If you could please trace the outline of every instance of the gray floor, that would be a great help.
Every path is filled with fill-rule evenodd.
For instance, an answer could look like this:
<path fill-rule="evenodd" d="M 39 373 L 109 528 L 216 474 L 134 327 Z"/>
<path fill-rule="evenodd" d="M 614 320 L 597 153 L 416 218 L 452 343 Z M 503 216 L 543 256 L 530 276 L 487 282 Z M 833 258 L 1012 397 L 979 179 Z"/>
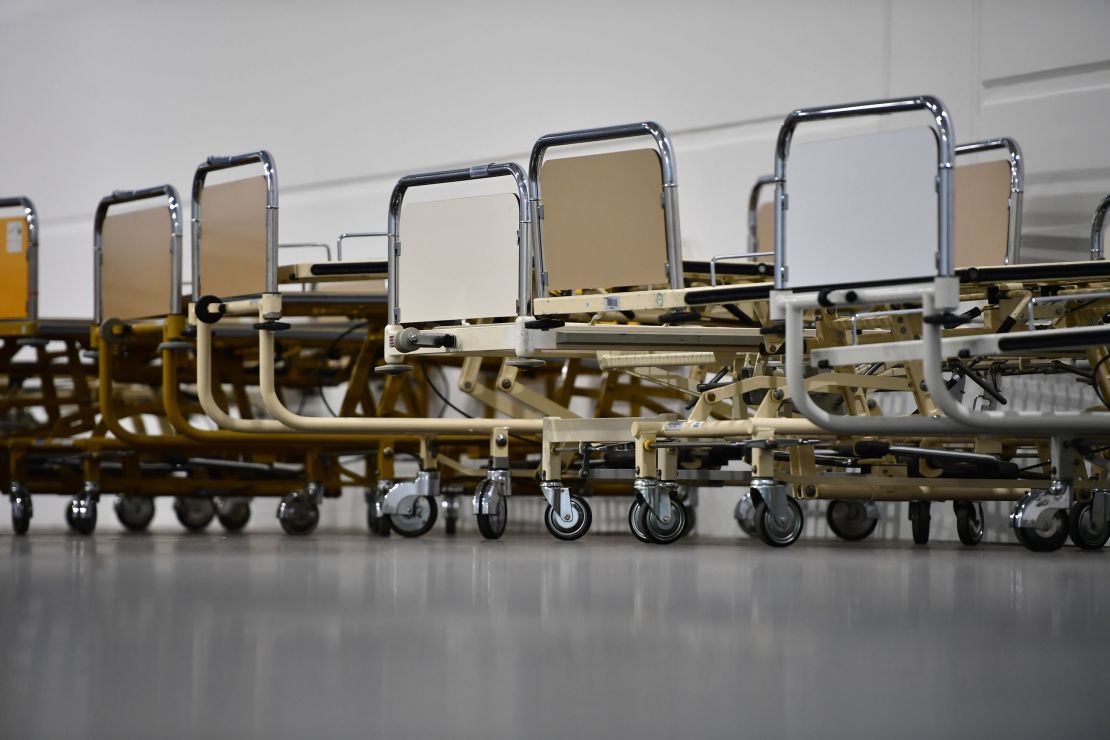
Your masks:
<path fill-rule="evenodd" d="M 577 543 L 558 543 L 545 536 L 516 537 L 495 543 L 437 535 L 418 541 L 325 533 L 301 540 L 273 534 L 129 536 L 103 533 L 89 539 L 37 530 L 28 538 L 0 537 L 0 628 L 9 640 L 0 657 L 0 738 L 67 737 L 445 738 L 710 737 L 1106 737 L 1110 610 L 1107 555 L 1066 550 L 1045 557 L 1001 544 L 968 551 L 952 545 L 802 543 L 779 552 L 745 539 L 688 542 L 668 548 L 643 545 L 626 536 L 594 536 Z"/>

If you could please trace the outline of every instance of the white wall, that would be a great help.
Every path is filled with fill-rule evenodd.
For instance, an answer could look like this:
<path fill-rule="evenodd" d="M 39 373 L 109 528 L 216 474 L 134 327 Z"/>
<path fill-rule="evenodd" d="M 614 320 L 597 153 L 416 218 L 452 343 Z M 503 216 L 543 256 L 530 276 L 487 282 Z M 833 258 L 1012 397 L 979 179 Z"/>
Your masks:
<path fill-rule="evenodd" d="M 795 107 L 917 93 L 938 94 L 952 109 L 959 142 L 1008 134 L 1023 145 L 1028 165 L 1025 225 L 1027 255 L 1046 257 L 1079 256 L 1086 245 L 1091 212 L 1100 196 L 1110 191 L 1110 150 L 1103 133 L 1110 110 L 1110 1 L 768 2 L 665 1 L 524 3 L 481 0 L 466 2 L 87 2 L 80 0 L 7 0 L 0 8 L 0 58 L 4 146 L 0 194 L 29 194 L 39 206 L 42 224 L 41 304 L 43 316 L 91 316 L 91 219 L 97 200 L 111 190 L 171 182 L 187 195 L 193 169 L 206 155 L 268 148 L 277 157 L 282 189 L 282 241 L 333 239 L 341 231 L 383 227 L 387 192 L 401 173 L 510 158 L 525 164 L 532 141 L 545 132 L 646 119 L 658 120 L 671 131 L 677 148 L 685 252 L 702 257 L 744 245 L 745 196 L 754 178 L 771 170 L 774 138 L 783 114 Z"/>

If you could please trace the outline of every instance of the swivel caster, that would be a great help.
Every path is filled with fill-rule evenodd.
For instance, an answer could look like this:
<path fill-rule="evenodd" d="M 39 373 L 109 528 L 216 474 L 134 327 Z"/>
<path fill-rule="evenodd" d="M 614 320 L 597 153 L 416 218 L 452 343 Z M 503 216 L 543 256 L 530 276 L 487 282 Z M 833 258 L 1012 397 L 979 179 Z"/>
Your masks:
<path fill-rule="evenodd" d="M 1035 552 L 1052 552 L 1062 547 L 1068 537 L 1069 523 L 1069 513 L 1068 504 L 1072 494 L 1069 487 L 1054 480 L 1047 490 L 1030 491 L 1022 497 L 1011 512 L 1010 519 L 1016 537 L 1020 543 L 1028 549 Z"/>
<path fill-rule="evenodd" d="M 148 528 L 155 515 L 155 505 L 153 499 L 147 496 L 121 495 L 116 498 L 114 508 L 117 518 L 126 529 L 133 532 L 142 532 Z"/>
<path fill-rule="evenodd" d="M 1088 550 L 1096 550 L 1102 548 L 1110 538 L 1110 521 L 1097 522 L 1094 517 L 1092 503 L 1088 502 L 1074 504 L 1069 511 L 1068 528 L 1069 535 L 1072 541 L 1077 547 Z"/>
<path fill-rule="evenodd" d="M 277 511 L 277 516 L 283 529 L 287 534 L 296 535 L 305 535 L 314 531 L 319 521 L 319 508 L 314 498 L 305 492 L 297 491 L 286 495 L 282 498 Z"/>
<path fill-rule="evenodd" d="M 588 503 L 582 497 L 571 495 L 570 500 L 570 506 L 569 517 L 561 517 L 557 516 L 553 507 L 549 505 L 546 510 L 544 520 L 549 533 L 558 539 L 566 541 L 577 540 L 587 533 L 592 523 L 592 512 Z"/>
<path fill-rule="evenodd" d="M 646 503 L 639 501 L 640 505 L 636 513 L 635 525 L 647 539 L 644 541 L 660 544 L 671 544 L 679 540 L 686 533 L 686 508 L 679 502 L 671 498 L 670 519 L 665 523 Z"/>
<path fill-rule="evenodd" d="M 201 532 L 210 524 L 216 513 L 216 508 L 211 498 L 197 496 L 175 497 L 174 508 L 177 519 L 188 532 Z"/>
<path fill-rule="evenodd" d="M 216 497 L 215 502 L 216 517 L 223 528 L 227 531 L 234 532 L 242 530 L 248 522 L 251 516 L 251 509 L 249 499 L 240 497 Z"/>
<path fill-rule="evenodd" d="M 13 532 L 17 535 L 25 535 L 28 531 L 33 512 L 31 497 L 22 486 L 14 485 L 11 495 L 11 512 Z"/>
<path fill-rule="evenodd" d="M 954 503 L 954 508 L 957 519 L 957 533 L 961 543 L 967 546 L 976 546 L 981 543 L 984 533 L 984 520 L 982 507 L 979 502 L 958 501 Z"/>
<path fill-rule="evenodd" d="M 432 495 L 414 497 L 412 514 L 396 513 L 386 517 L 394 532 L 406 537 L 420 537 L 432 529 L 438 517 L 438 506 Z"/>
<path fill-rule="evenodd" d="M 95 529 L 97 520 L 97 501 L 80 497 L 71 500 L 65 511 L 65 516 L 68 526 L 76 533 L 82 535 L 91 535 Z"/>
<path fill-rule="evenodd" d="M 496 484 L 491 479 L 485 479 L 480 483 L 475 495 L 475 499 L 481 502 L 487 502 L 488 513 L 478 513 L 475 518 L 480 533 L 486 539 L 495 540 L 500 538 L 504 533 L 507 527 L 508 507 L 508 500 L 506 496 L 492 496 Z"/>
<path fill-rule="evenodd" d="M 804 516 L 800 506 L 792 496 L 788 496 L 786 500 L 787 510 L 781 520 L 775 516 L 765 502 L 761 501 L 756 505 L 754 516 L 757 535 L 765 544 L 774 547 L 786 547 L 791 545 L 799 539 L 804 525 Z"/>
<path fill-rule="evenodd" d="M 909 519 L 911 523 L 911 530 L 914 543 L 918 545 L 924 545 L 928 543 L 930 534 L 931 514 L 930 512 L 931 502 L 927 501 L 911 501 L 909 504 Z"/>
<path fill-rule="evenodd" d="M 367 490 L 365 496 L 367 507 L 367 526 L 370 533 L 384 537 L 388 537 L 391 531 L 388 515 L 380 515 L 381 501 L 381 494 Z M 387 490 L 391 484 L 388 482 L 383 482 L 379 484 L 379 490 Z"/>
<path fill-rule="evenodd" d="M 734 509 L 734 517 L 742 531 L 750 537 L 758 537 L 755 524 L 755 504 L 749 492 L 745 492 L 738 501 Z"/>
<path fill-rule="evenodd" d="M 877 527 L 878 521 L 873 504 L 852 500 L 831 500 L 828 505 L 826 512 L 826 521 L 831 531 L 841 539 L 854 542 L 863 540 L 870 536 Z"/>

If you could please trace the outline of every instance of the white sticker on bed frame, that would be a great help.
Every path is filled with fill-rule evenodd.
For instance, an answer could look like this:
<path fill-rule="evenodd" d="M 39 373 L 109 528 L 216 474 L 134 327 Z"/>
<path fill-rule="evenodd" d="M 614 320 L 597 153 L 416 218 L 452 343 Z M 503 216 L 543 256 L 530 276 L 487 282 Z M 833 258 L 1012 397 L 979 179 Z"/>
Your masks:
<path fill-rule="evenodd" d="M 937 198 L 934 184 L 937 172 L 937 145 L 934 131 L 923 127 L 795 145 L 791 149 L 787 163 L 786 187 L 788 198 L 785 226 L 785 263 L 788 269 L 786 287 L 800 288 L 926 278 L 937 275 L 936 256 L 938 249 Z"/>
<path fill-rule="evenodd" d="M 6 252 L 10 254 L 18 254 L 22 252 L 23 246 L 23 224 L 20 220 L 8 221 L 6 235 Z"/>
<path fill-rule="evenodd" d="M 399 230 L 401 253 L 399 258 L 398 299 L 401 323 L 505 317 L 515 317 L 518 285 L 518 235 L 519 217 L 518 196 L 511 194 L 493 195 L 402 205 Z"/>

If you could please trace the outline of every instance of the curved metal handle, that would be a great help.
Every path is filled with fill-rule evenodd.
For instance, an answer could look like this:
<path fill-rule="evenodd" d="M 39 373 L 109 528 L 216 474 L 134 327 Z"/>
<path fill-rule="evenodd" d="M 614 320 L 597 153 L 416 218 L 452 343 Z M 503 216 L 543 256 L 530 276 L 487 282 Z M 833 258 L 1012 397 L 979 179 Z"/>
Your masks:
<path fill-rule="evenodd" d="M 1103 235 L 1104 221 L 1106 214 L 1110 208 L 1110 193 L 1102 199 L 1096 210 L 1092 222 L 1091 251 L 1091 260 L 1100 260 L 1104 259 L 1103 242 Z"/>
<path fill-rule="evenodd" d="M 671 289 L 680 289 L 683 285 L 681 244 L 677 190 L 678 185 L 674 152 L 668 133 L 660 124 L 650 121 L 637 123 L 626 124 L 549 134 L 540 137 L 533 146 L 529 162 L 529 187 L 531 195 L 533 242 L 537 260 L 537 282 L 542 292 L 546 287 L 546 272 L 544 268 L 540 206 L 542 200 L 539 178 L 544 156 L 548 150 L 555 147 L 643 136 L 652 136 L 661 160 L 663 187 L 663 202 L 667 252 L 667 273 Z"/>
<path fill-rule="evenodd" d="M 235 155 L 214 155 L 209 157 L 196 168 L 192 185 L 192 265 L 195 292 L 200 292 L 200 262 L 199 249 L 201 233 L 201 198 L 207 175 L 212 172 L 253 164 L 261 164 L 267 187 L 266 218 L 266 292 L 274 293 L 278 291 L 277 263 L 278 239 L 278 188 L 276 166 L 273 156 L 266 149 Z"/>
<path fill-rule="evenodd" d="M 171 222 L 170 242 L 171 264 L 171 280 L 169 313 L 177 314 L 182 312 L 181 299 L 183 283 L 181 269 L 181 251 L 182 227 L 180 198 L 176 189 L 171 183 L 135 190 L 118 190 L 100 200 L 94 216 L 94 312 L 96 323 L 103 322 L 102 267 L 102 236 L 103 226 L 110 208 L 118 205 L 156 198 L 165 198 Z"/>
<path fill-rule="evenodd" d="M 400 320 L 397 289 L 399 280 L 398 256 L 400 213 L 405 195 L 410 188 L 500 177 L 512 177 L 517 189 L 519 221 L 518 240 L 518 315 L 525 316 L 530 313 L 531 289 L 531 268 L 529 191 L 524 171 L 515 163 L 493 163 L 442 171 L 406 175 L 397 181 L 391 195 L 388 216 L 387 235 L 389 242 L 387 258 L 388 266 L 387 296 L 389 309 L 389 323 L 398 324 Z"/>
<path fill-rule="evenodd" d="M 924 111 L 932 114 L 932 125 L 937 137 L 938 247 L 938 276 L 947 277 L 953 274 L 952 248 L 953 238 L 953 196 L 952 173 L 955 155 L 954 130 L 948 110 L 938 98 L 928 95 L 914 97 L 877 100 L 833 106 L 797 109 L 787 115 L 779 131 L 776 147 L 775 177 L 775 289 L 783 289 L 785 280 L 785 242 L 784 237 L 786 161 L 795 129 L 802 123 L 847 118 Z"/>

